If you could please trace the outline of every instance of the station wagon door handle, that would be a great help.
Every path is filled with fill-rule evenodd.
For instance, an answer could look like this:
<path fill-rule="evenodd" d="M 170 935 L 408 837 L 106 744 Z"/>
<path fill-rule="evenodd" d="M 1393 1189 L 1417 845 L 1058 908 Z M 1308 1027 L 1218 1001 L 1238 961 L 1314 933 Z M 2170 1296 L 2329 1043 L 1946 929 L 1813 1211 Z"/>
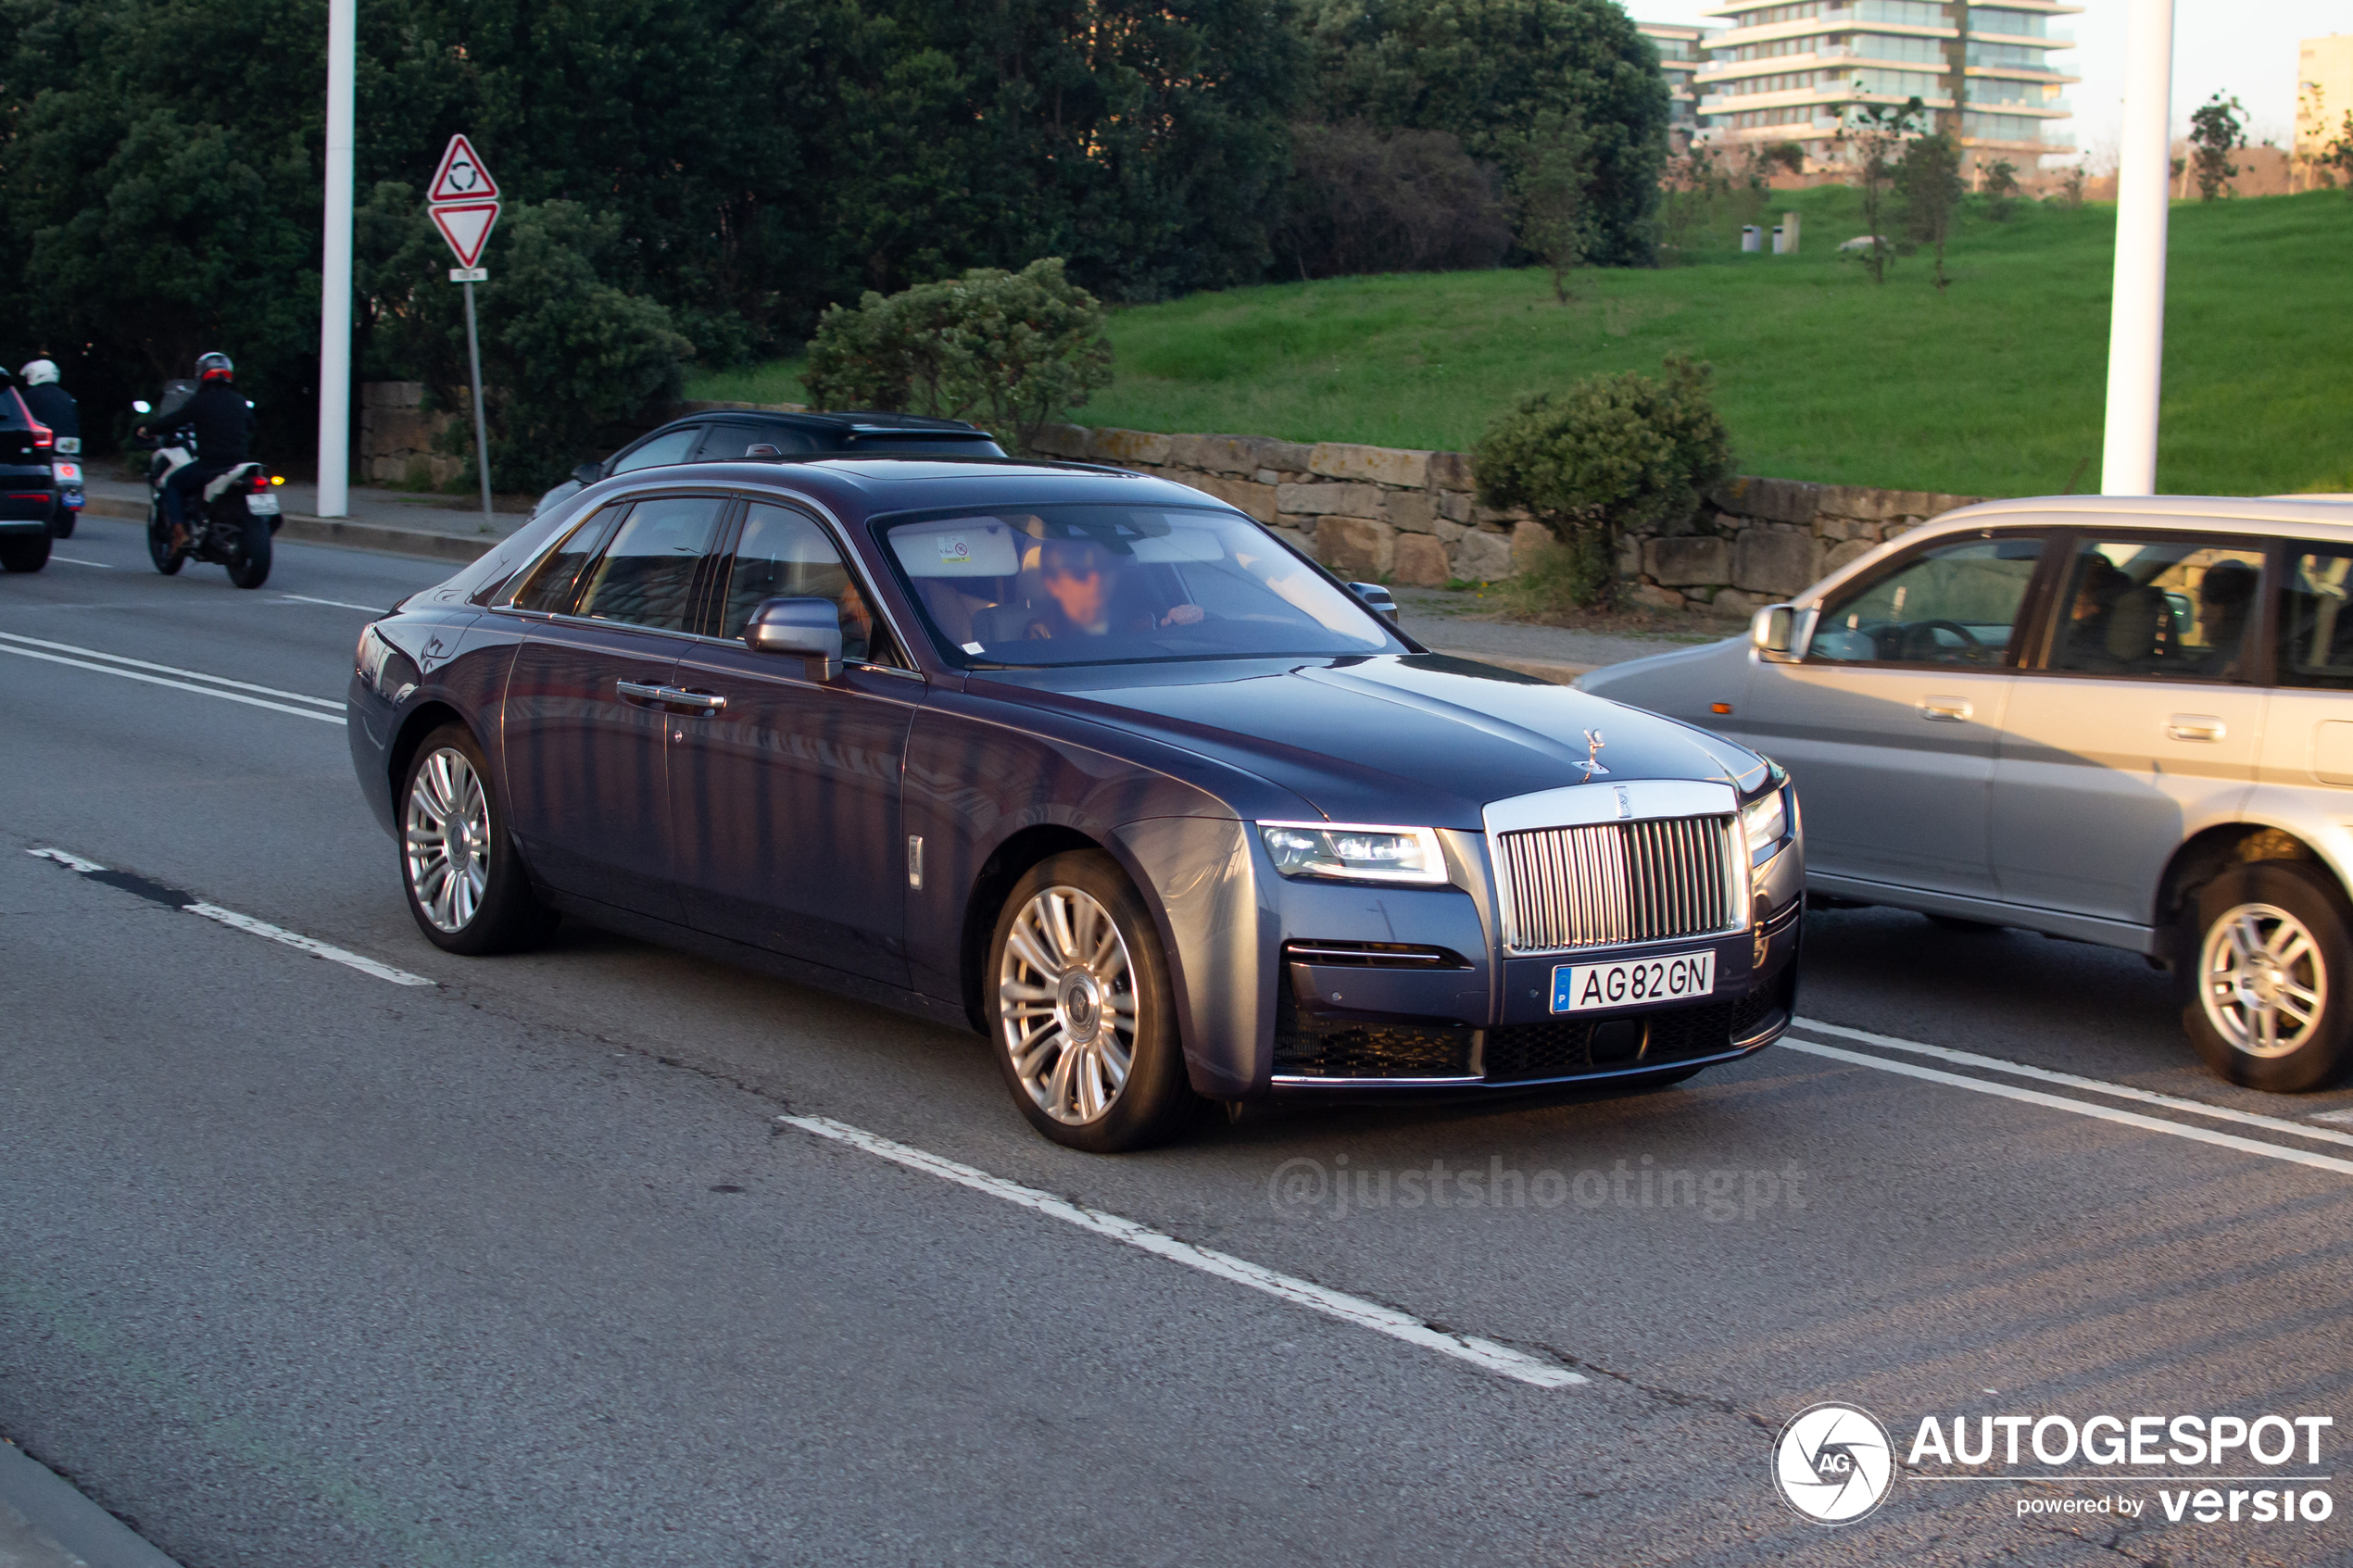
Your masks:
<path fill-rule="evenodd" d="M 2163 731 L 2168 738 L 2178 741 L 2219 742 L 2227 734 L 2227 726 L 2221 719 L 2212 716 L 2190 714 L 2173 714 L 2167 719 Z"/>
<path fill-rule="evenodd" d="M 643 702 L 659 702 L 662 700 L 668 688 L 656 684 L 640 683 L 623 679 L 616 682 L 616 690 L 623 698 Z"/>
<path fill-rule="evenodd" d="M 1972 705 L 1964 698 L 1949 696 L 1927 696 L 1920 699 L 1918 706 L 1922 718 L 1928 721 L 1959 722 L 1968 721 L 1973 713 Z"/>
<path fill-rule="evenodd" d="M 705 715 L 723 710 L 726 704 L 726 698 L 718 695 L 666 686 L 659 688 L 660 699 L 668 706 L 689 709 Z"/>

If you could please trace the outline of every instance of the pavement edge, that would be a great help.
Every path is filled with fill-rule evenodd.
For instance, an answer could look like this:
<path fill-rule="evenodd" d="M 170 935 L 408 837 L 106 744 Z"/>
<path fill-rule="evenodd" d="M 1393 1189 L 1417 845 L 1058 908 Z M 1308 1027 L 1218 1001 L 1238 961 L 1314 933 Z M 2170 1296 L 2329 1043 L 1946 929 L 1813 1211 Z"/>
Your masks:
<path fill-rule="evenodd" d="M 36 1534 L 91 1568 L 179 1568 L 178 1564 L 65 1480 L 10 1441 L 0 1440 L 0 1502 L 22 1517 Z"/>

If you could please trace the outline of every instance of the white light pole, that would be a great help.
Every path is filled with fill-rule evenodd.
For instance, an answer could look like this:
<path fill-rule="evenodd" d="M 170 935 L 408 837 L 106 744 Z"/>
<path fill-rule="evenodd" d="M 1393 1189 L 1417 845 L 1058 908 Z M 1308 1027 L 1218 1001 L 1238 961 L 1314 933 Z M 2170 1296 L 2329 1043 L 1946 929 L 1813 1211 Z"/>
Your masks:
<path fill-rule="evenodd" d="M 2121 130 L 2108 377 L 2101 489 L 2108 495 L 2155 495 L 2161 383 L 2171 168 L 2170 107 L 2174 0 L 2133 0 L 2126 41 L 2126 87 Z"/>
<path fill-rule="evenodd" d="M 327 79 L 324 211 L 320 364 L 317 508 L 322 517 L 348 516 L 348 485 L 354 159 L 354 116 L 357 0 L 328 0 Z"/>

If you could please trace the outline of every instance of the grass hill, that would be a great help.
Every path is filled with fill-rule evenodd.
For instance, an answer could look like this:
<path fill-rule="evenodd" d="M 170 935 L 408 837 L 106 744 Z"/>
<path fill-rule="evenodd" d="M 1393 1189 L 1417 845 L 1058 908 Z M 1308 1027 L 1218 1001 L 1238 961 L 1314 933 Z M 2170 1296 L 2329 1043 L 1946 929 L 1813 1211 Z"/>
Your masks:
<path fill-rule="evenodd" d="M 1972 211 L 1947 253 L 1948 291 L 1935 291 L 1927 256 L 1902 258 L 1880 286 L 1834 247 L 1863 231 L 1857 192 L 1835 186 L 1777 194 L 1772 208 L 1804 215 L 1800 256 L 1741 255 L 1722 241 L 1680 267 L 1580 273 L 1572 304 L 1557 305 L 1541 270 L 1390 275 L 1238 289 L 1119 310 L 1112 328 L 1119 377 L 1078 415 L 1087 423 L 1465 450 L 1515 398 L 1598 371 L 1655 370 L 1666 354 L 1683 351 L 1711 361 L 1743 472 L 1985 495 L 2097 488 L 2115 209 L 2020 204 L 2004 222 Z M 2181 204 L 2172 209 L 2159 488 L 2182 495 L 2353 489 L 2353 202 L 2338 192 L 2299 196 Z M 795 396 L 794 366 L 782 364 L 698 381 L 689 395 L 771 400 Z"/>

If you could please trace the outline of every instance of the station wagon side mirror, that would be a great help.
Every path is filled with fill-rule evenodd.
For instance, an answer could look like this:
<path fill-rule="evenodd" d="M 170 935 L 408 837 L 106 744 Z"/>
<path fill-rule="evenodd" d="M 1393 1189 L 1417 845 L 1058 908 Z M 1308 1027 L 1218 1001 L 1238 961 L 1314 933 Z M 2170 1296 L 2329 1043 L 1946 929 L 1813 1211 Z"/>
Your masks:
<path fill-rule="evenodd" d="M 583 462 L 573 470 L 573 477 L 576 482 L 585 486 L 597 483 L 603 477 L 602 467 L 598 462 Z"/>
<path fill-rule="evenodd" d="M 1378 583 L 1359 582 L 1350 582 L 1347 586 L 1365 605 L 1392 625 L 1399 624 L 1399 608 L 1393 595 L 1388 587 Z"/>
<path fill-rule="evenodd" d="M 769 598 L 756 607 L 743 633 L 745 644 L 754 652 L 800 656 L 804 660 L 808 678 L 822 683 L 837 679 L 841 673 L 844 642 L 837 603 L 824 598 Z"/>
<path fill-rule="evenodd" d="M 1753 645 L 1764 658 L 1776 662 L 1796 662 L 1802 659 L 1812 633 L 1818 611 L 1791 605 L 1776 605 L 1759 608 L 1753 617 L 1750 637 Z"/>

